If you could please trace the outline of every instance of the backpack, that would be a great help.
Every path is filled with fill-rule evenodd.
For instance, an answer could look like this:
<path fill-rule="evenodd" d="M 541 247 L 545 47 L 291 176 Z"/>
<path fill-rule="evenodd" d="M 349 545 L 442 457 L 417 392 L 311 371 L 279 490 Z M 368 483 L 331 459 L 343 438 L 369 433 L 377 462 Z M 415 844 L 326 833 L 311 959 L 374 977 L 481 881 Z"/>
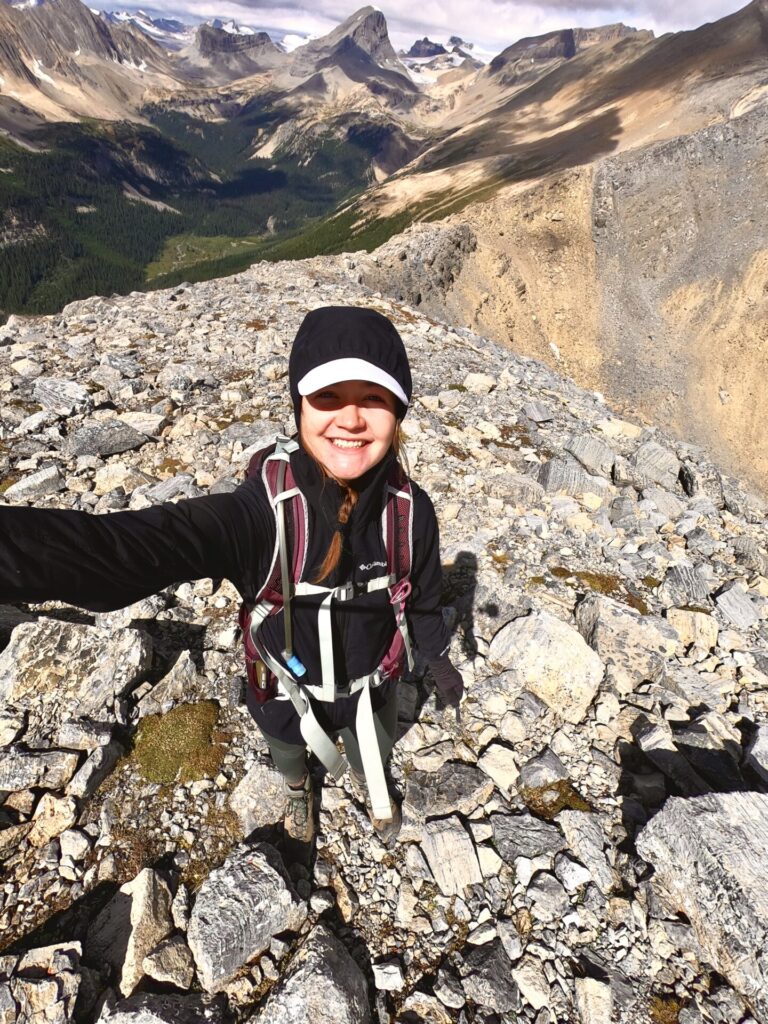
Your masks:
<path fill-rule="evenodd" d="M 327 587 L 302 580 L 308 547 L 309 512 L 306 499 L 296 484 L 290 464 L 290 454 L 298 448 L 298 442 L 278 434 L 275 446 L 256 453 L 250 461 L 246 476 L 260 475 L 276 517 L 276 539 L 269 571 L 252 605 L 241 605 L 239 620 L 243 633 L 248 683 L 258 703 L 274 698 L 291 700 L 299 715 L 302 736 L 333 777 L 339 781 L 348 764 L 317 721 L 308 699 L 310 695 L 324 701 L 334 701 L 336 693 L 331 622 L 333 601 L 345 601 L 381 589 L 387 589 L 395 612 L 396 628 L 390 647 L 374 672 L 349 683 L 349 694 L 362 691 L 357 710 L 356 730 L 373 809 L 377 817 L 390 817 L 390 804 L 374 725 L 370 690 L 386 679 L 399 679 L 405 664 L 414 667 L 405 611 L 411 588 L 413 498 L 409 479 L 399 464 L 394 462 L 386 484 L 386 498 L 381 519 L 388 574 L 363 583 Z M 318 613 L 322 682 L 319 686 L 305 682 L 306 670 L 293 649 L 291 610 L 292 596 L 325 594 Z M 284 612 L 285 647 L 282 652 L 283 664 L 268 651 L 257 636 L 260 625 L 271 615 Z"/>

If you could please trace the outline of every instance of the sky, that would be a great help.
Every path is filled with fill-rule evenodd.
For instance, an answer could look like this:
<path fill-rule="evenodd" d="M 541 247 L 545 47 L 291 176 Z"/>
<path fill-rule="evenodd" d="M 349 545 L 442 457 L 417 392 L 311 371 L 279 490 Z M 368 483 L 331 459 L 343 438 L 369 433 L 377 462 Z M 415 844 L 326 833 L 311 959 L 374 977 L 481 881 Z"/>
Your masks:
<path fill-rule="evenodd" d="M 668 0 L 541 0 L 537 2 L 513 2 L 509 0 L 421 0 L 417 5 L 411 0 L 379 0 L 378 5 L 385 15 L 394 48 L 410 47 L 414 40 L 425 35 L 434 40 L 443 41 L 456 34 L 492 56 L 522 37 L 570 27 L 589 27 L 619 22 L 638 28 L 651 29 L 657 34 L 694 28 L 727 15 L 745 6 L 746 0 L 690 0 L 686 4 L 672 3 Z M 152 0 L 151 7 L 137 0 L 136 7 L 142 6 L 152 13 L 178 17 L 182 20 L 197 21 L 215 17 L 236 19 L 240 23 L 279 34 L 292 33 L 315 36 L 325 34 L 364 4 L 364 0 L 285 0 L 282 4 L 263 0 Z M 132 6 L 128 1 L 114 6 Z"/>

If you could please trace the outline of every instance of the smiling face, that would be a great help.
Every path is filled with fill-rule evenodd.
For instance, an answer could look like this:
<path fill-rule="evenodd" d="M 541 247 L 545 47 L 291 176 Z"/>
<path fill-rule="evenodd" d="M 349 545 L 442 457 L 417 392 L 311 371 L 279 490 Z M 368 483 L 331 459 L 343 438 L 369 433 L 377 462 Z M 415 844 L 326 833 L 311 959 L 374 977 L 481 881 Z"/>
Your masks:
<path fill-rule="evenodd" d="M 379 385 L 360 380 L 353 380 L 330 385 L 302 398 L 300 425 L 300 439 L 305 450 L 322 464 L 332 476 L 343 482 L 353 481 L 378 464 L 392 445 L 397 424 L 395 397 L 389 390 Z"/>

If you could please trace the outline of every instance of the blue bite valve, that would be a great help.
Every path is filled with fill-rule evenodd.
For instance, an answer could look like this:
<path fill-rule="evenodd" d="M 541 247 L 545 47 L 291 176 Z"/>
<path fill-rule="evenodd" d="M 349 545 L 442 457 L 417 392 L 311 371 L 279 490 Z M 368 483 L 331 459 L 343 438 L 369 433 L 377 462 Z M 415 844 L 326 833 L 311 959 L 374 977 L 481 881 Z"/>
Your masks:
<path fill-rule="evenodd" d="M 301 677 L 306 674 L 306 668 L 295 654 L 288 655 L 288 652 L 283 652 L 283 656 L 288 667 L 296 677 Z"/>

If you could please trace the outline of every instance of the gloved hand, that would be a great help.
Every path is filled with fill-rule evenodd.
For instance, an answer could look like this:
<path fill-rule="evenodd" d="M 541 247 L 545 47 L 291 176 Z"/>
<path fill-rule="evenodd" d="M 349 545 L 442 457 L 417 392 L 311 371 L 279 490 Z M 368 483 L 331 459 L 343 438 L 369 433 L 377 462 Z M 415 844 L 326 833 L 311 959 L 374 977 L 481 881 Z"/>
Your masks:
<path fill-rule="evenodd" d="M 447 706 L 458 707 L 464 692 L 464 683 L 461 675 L 451 662 L 447 654 L 444 654 L 428 663 L 432 675 L 435 681 L 437 690 L 443 702 Z"/>

